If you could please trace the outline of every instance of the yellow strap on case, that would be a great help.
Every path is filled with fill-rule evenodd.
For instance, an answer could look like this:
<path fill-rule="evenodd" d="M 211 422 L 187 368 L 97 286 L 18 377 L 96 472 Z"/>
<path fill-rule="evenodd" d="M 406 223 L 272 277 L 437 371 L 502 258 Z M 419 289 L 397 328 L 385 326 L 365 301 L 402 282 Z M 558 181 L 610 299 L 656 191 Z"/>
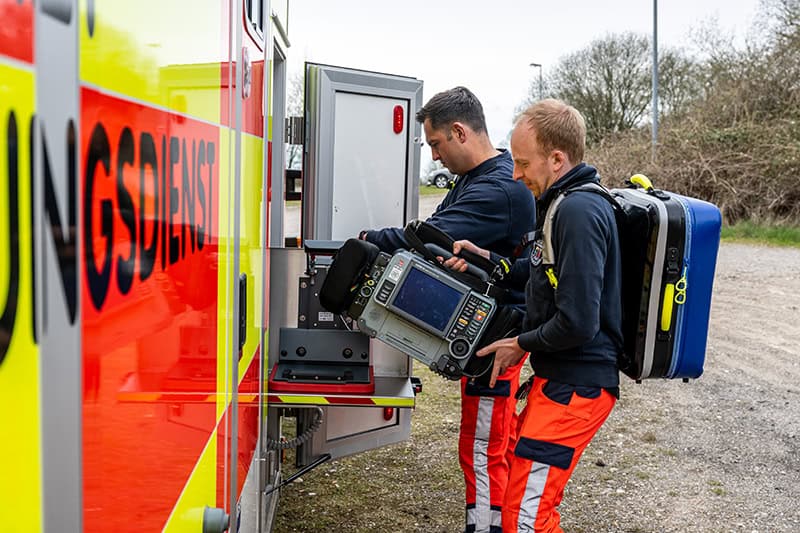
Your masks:
<path fill-rule="evenodd" d="M 671 325 L 673 305 L 675 289 L 675 284 L 669 283 L 665 286 L 664 293 L 663 304 L 661 314 L 661 319 L 660 326 L 662 331 L 666 332 L 670 330 Z"/>

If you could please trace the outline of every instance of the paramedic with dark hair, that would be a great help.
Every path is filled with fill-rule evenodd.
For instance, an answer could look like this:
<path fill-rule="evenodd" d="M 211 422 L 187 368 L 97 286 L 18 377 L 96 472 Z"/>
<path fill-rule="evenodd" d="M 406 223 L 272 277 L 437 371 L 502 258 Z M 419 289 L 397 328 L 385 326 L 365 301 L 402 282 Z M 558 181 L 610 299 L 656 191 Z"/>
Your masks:
<path fill-rule="evenodd" d="M 543 244 L 541 228 L 550 204 L 565 191 L 588 182 L 600 182 L 596 169 L 582 162 L 585 143 L 585 122 L 577 110 L 560 101 L 549 99 L 537 102 L 522 113 L 516 121 L 511 140 L 515 178 L 525 184 L 536 196 L 540 222 L 530 257 L 515 262 L 515 268 L 529 268 L 530 275 L 526 291 L 527 315 L 520 336 L 498 340 L 478 351 L 480 357 L 496 352 L 492 381 L 507 368 L 517 364 L 528 351 L 534 372 L 525 407 L 519 418 L 516 443 L 511 459 L 510 476 L 502 513 L 503 532 L 562 532 L 558 510 L 565 486 L 582 453 L 610 413 L 619 395 L 619 377 L 616 360 L 622 349 L 621 314 L 621 258 L 614 213 L 608 201 L 599 194 L 587 191 L 567 192 L 556 211 L 550 234 L 554 257 L 550 276 L 542 255 Z M 454 244 L 455 254 L 463 247 L 488 257 L 489 253 L 466 241 Z M 454 257 L 444 263 L 458 270 L 466 269 L 463 261 Z"/>
<path fill-rule="evenodd" d="M 523 236 L 535 228 L 535 201 L 525 186 L 512 178 L 513 163 L 508 151 L 494 149 L 488 134 L 482 106 L 474 94 L 464 87 L 457 87 L 434 95 L 419 111 L 415 119 L 422 124 L 433 157 L 459 177 L 427 222 L 456 239 L 467 239 L 502 256 L 511 255 Z M 501 508 L 508 479 L 507 447 L 512 435 L 516 416 L 514 396 L 518 388 L 522 361 L 507 366 L 490 387 L 461 379 L 461 420 L 459 442 L 459 459 L 466 485 L 466 532 L 500 532 Z M 378 246 L 389 254 L 399 248 L 408 248 L 401 228 L 386 228 L 381 230 L 362 231 L 360 237 Z M 520 287 L 517 303 L 522 304 L 525 298 Z"/>

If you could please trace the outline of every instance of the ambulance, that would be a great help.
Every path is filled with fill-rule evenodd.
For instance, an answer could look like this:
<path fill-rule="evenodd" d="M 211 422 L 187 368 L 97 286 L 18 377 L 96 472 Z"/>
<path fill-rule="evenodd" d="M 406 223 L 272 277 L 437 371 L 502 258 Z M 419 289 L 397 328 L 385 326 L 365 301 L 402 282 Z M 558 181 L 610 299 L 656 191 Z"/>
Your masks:
<path fill-rule="evenodd" d="M 284 449 L 295 448 L 293 470 L 311 476 L 320 463 L 407 439 L 416 391 L 409 358 L 352 331 L 352 324 L 321 309 L 316 296 L 335 245 L 365 228 L 402 225 L 417 216 L 420 130 L 413 117 L 421 105 L 423 83 L 415 78 L 306 63 L 304 117 L 286 117 L 287 57 L 291 43 L 289 0 L 0 0 L 0 417 L 0 529 L 6 532 L 141 531 L 271 531 L 284 483 Z M 299 186 L 284 169 L 287 143 L 302 145 L 303 167 Z"/>

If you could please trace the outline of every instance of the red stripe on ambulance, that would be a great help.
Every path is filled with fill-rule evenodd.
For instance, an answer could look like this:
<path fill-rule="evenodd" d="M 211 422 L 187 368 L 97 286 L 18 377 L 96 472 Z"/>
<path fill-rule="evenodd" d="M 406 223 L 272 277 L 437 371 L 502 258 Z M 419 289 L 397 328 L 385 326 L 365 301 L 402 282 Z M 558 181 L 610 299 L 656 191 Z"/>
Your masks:
<path fill-rule="evenodd" d="M 24 62 L 33 63 L 33 0 L 0 0 L 0 47 L 0 55 L 5 55 Z"/>
<path fill-rule="evenodd" d="M 219 131 L 216 126 L 81 88 L 80 197 L 83 268 L 80 274 L 83 341 L 83 446 L 84 526 L 87 531 L 134 531 L 162 529 L 215 426 L 215 402 L 196 401 L 217 394 L 217 316 Z"/>

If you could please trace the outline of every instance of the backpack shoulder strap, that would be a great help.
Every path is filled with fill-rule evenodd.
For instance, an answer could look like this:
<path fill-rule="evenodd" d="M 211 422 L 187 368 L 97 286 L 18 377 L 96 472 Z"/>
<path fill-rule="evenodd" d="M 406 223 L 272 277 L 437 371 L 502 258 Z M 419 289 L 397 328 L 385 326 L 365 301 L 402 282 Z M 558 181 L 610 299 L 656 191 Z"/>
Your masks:
<path fill-rule="evenodd" d="M 594 182 L 590 182 L 568 189 L 563 193 L 565 196 L 574 192 L 591 192 L 599 195 L 603 197 L 611 204 L 612 208 L 617 209 L 619 205 L 612 193 L 606 187 L 599 183 Z"/>
<path fill-rule="evenodd" d="M 561 192 L 549 205 L 544 218 L 542 229 L 543 248 L 542 251 L 542 264 L 549 266 L 554 265 L 555 256 L 552 244 L 552 228 L 554 219 L 558 208 L 560 204 L 566 196 L 565 192 Z M 554 283 L 551 278 L 551 285 Z"/>
<path fill-rule="evenodd" d="M 551 202 L 545 214 L 542 230 L 542 263 L 545 269 L 545 272 L 552 287 L 557 288 L 558 281 L 554 270 L 555 260 L 555 256 L 552 244 L 552 228 L 554 219 L 558 208 L 563 200 L 570 194 L 576 192 L 591 192 L 604 197 L 611 205 L 615 213 L 615 217 L 619 213 L 620 207 L 617 201 L 605 187 L 598 183 L 593 182 L 589 182 L 569 188 L 559 192 L 558 196 Z"/>

